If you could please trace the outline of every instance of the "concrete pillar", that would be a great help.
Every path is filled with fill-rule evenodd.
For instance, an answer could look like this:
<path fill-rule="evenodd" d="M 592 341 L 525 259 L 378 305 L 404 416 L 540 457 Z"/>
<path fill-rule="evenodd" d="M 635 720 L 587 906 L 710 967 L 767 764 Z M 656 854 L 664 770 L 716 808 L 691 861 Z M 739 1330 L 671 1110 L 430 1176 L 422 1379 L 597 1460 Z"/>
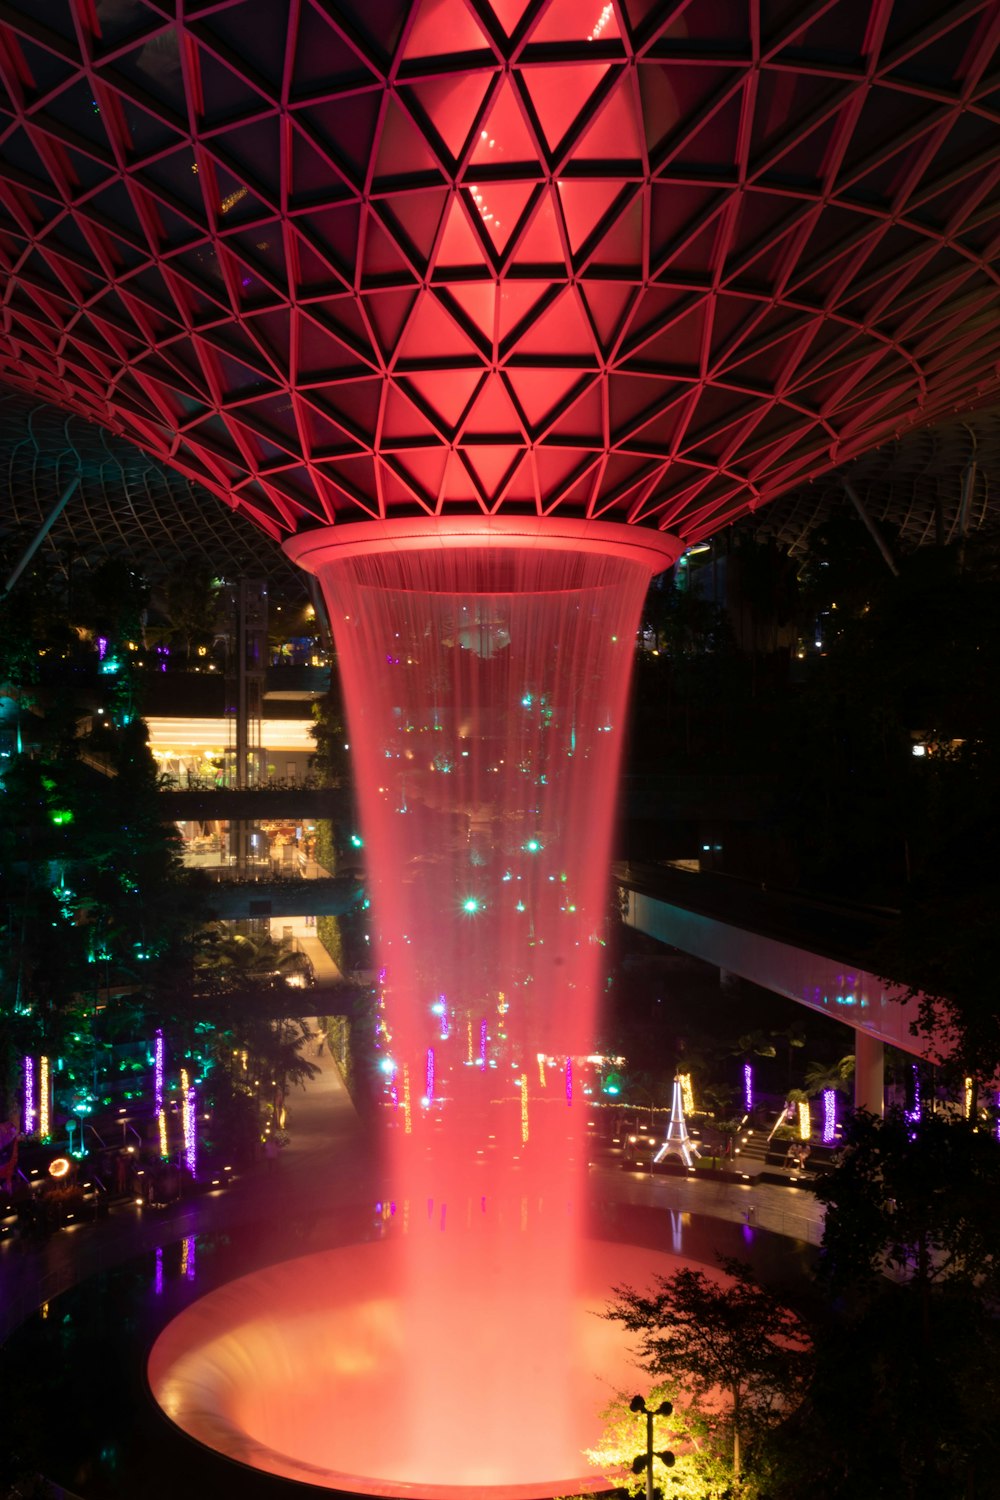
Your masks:
<path fill-rule="evenodd" d="M 882 1040 L 858 1028 L 855 1032 L 855 1057 L 854 1098 L 855 1108 L 864 1109 L 881 1117 L 884 1112 L 884 1045 Z"/>

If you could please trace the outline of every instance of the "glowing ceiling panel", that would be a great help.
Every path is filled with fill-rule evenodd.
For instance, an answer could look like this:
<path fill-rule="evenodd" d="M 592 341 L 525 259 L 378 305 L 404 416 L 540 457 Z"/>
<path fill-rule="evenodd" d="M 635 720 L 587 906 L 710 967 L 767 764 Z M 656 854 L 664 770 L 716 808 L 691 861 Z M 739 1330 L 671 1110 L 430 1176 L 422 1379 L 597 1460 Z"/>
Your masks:
<path fill-rule="evenodd" d="M 183 0 L 176 6 L 138 0 L 10 0 L 0 17 L 0 379 L 112 428 L 215 492 L 279 536 L 339 518 L 511 510 L 641 522 L 695 539 L 838 461 L 997 390 L 1000 124 L 995 78 L 999 4 L 823 0 L 804 6 L 630 0 L 386 0 L 321 6 L 317 0 Z"/>

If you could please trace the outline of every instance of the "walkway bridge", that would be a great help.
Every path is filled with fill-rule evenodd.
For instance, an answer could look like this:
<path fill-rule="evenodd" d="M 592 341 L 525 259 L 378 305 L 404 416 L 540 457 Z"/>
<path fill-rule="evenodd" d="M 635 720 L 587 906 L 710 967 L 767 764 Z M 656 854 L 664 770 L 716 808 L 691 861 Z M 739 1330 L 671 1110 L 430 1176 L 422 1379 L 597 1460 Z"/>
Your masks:
<path fill-rule="evenodd" d="M 948 1051 L 947 1037 L 914 1036 L 909 1029 L 916 1016 L 916 1000 L 903 998 L 906 991 L 867 967 L 866 958 L 899 918 L 893 911 L 758 887 L 727 877 L 698 873 L 673 866 L 620 863 L 613 866 L 613 877 L 622 891 L 625 923 L 664 943 L 840 1021 L 855 1030 L 856 1064 L 855 1101 L 881 1109 L 884 1043 L 917 1057 L 934 1061 Z"/>

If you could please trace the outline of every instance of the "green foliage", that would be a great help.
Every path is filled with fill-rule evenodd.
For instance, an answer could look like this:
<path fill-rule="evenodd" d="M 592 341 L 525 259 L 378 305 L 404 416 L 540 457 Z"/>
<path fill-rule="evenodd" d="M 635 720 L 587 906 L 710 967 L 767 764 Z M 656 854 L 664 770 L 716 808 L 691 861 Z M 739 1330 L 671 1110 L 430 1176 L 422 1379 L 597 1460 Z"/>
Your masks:
<path fill-rule="evenodd" d="M 674 1453 L 675 1463 L 669 1468 L 654 1458 L 654 1483 L 672 1500 L 709 1500 L 732 1491 L 732 1473 L 724 1455 L 725 1437 L 719 1437 L 718 1422 L 694 1409 L 682 1409 L 677 1385 L 660 1382 L 645 1393 L 646 1406 L 653 1410 L 667 1399 L 675 1408 L 670 1416 L 654 1418 L 654 1452 L 665 1450 Z M 633 1458 L 646 1452 L 646 1416 L 629 1411 L 629 1395 L 620 1392 L 601 1414 L 605 1425 L 599 1444 L 585 1453 L 589 1463 L 599 1467 L 610 1483 L 633 1496 L 645 1495 L 645 1474 L 635 1475 L 631 1469 Z M 749 1486 L 739 1492 L 747 1500 L 756 1492 Z"/>
<path fill-rule="evenodd" d="M 316 933 L 319 940 L 323 945 L 330 957 L 339 970 L 343 973 L 344 961 L 344 948 L 339 917 L 328 915 L 322 915 L 316 918 Z"/>
<path fill-rule="evenodd" d="M 809 1343 L 797 1318 L 772 1293 L 758 1283 L 747 1264 L 720 1256 L 722 1279 L 685 1267 L 669 1276 L 657 1276 L 652 1290 L 644 1294 L 627 1285 L 613 1288 L 615 1300 L 603 1315 L 639 1335 L 638 1362 L 650 1373 L 676 1384 L 682 1403 L 703 1414 L 714 1410 L 721 1391 L 729 1403 L 723 1420 L 732 1434 L 734 1474 L 739 1478 L 743 1438 L 756 1438 L 783 1415 L 801 1394 L 807 1374 Z"/>
<path fill-rule="evenodd" d="M 815 1193 L 826 1206 L 823 1251 L 824 1272 L 836 1285 L 867 1287 L 886 1274 L 904 1275 L 925 1297 L 932 1287 L 951 1285 L 977 1291 L 984 1299 L 1000 1290 L 1000 1149 L 991 1129 L 960 1117 L 927 1114 L 912 1122 L 900 1110 L 893 1110 L 883 1119 L 861 1111 L 852 1116 L 839 1164 L 817 1182 Z"/>
<path fill-rule="evenodd" d="M 314 726 L 311 732 L 316 743 L 312 763 L 323 784 L 329 786 L 346 785 L 350 777 L 349 737 L 338 671 L 335 664 L 331 669 L 330 685 L 326 694 L 313 705 Z"/>
<path fill-rule="evenodd" d="M 933 1114 L 911 1122 L 898 1110 L 881 1119 L 861 1112 L 853 1117 L 839 1164 L 817 1182 L 816 1192 L 826 1205 L 820 1284 L 829 1301 L 814 1321 L 814 1370 L 806 1400 L 783 1426 L 769 1436 L 762 1456 L 772 1500 L 796 1500 L 805 1484 L 819 1487 L 826 1500 L 914 1500 L 931 1494 L 945 1500 L 994 1495 L 1000 1464 L 1000 1431 L 995 1420 L 1000 1398 L 1000 1329 L 995 1318 L 1000 1277 L 1000 1155 L 992 1123 Z"/>

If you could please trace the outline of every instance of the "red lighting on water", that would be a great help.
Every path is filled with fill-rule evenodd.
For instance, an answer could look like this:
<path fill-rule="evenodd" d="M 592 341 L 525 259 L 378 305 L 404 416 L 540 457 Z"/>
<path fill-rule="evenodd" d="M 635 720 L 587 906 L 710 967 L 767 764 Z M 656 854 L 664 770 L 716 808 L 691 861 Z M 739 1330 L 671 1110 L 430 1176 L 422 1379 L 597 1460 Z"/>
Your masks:
<path fill-rule="evenodd" d="M 512 1317 L 508 1303 L 492 1298 L 492 1276 L 475 1283 L 464 1276 L 469 1240 L 487 1244 L 508 1214 L 516 1230 L 504 1247 L 521 1246 L 510 1273 L 525 1273 L 529 1242 L 516 1227 L 545 1210 L 518 1200 L 502 1211 L 489 1198 L 455 1225 L 439 1211 L 399 1201 L 386 1242 L 322 1252 L 267 1268 L 208 1293 L 171 1322 L 154 1345 L 148 1365 L 149 1386 L 166 1413 L 189 1435 L 247 1465 L 321 1487 L 414 1500 L 520 1500 L 606 1488 L 605 1475 L 587 1461 L 584 1450 L 598 1446 L 604 1426 L 600 1414 L 615 1393 L 635 1383 L 630 1341 L 619 1327 L 595 1315 L 606 1306 L 615 1283 L 646 1285 L 688 1263 L 673 1255 L 627 1245 L 586 1241 L 563 1307 L 529 1291 Z M 450 1296 L 435 1309 L 420 1341 L 400 1293 L 413 1238 L 427 1240 L 457 1275 Z M 494 1360 L 510 1381 L 499 1402 L 488 1375 Z M 426 1391 L 425 1408 L 415 1412 L 400 1396 L 412 1386 Z M 575 1364 L 562 1361 L 567 1336 L 575 1352 Z M 564 1410 L 552 1398 L 565 1394 Z"/>

